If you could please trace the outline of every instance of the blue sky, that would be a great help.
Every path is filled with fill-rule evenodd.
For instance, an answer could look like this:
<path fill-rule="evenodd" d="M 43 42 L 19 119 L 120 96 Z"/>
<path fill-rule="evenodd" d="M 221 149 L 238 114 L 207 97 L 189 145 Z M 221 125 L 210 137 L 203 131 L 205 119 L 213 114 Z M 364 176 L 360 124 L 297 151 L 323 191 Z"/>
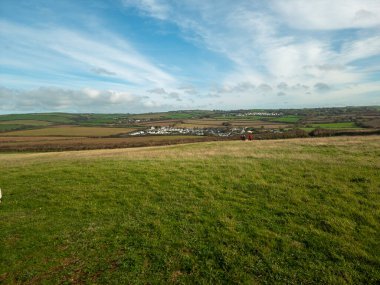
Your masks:
<path fill-rule="evenodd" d="M 376 0 L 265 0 L 217 0 L 76 0 L 54 1 L 32 0 L 0 0 L 0 113 L 61 111 L 66 112 L 130 112 L 134 113 L 186 109 L 290 108 L 360 105 L 380 105 L 380 16 L 380 1 Z"/>

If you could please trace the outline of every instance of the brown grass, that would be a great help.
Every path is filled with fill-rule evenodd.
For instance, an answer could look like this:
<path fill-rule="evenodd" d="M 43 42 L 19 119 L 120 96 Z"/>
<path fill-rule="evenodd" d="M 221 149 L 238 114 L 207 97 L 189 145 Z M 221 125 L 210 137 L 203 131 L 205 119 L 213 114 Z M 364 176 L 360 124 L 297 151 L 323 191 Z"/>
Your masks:
<path fill-rule="evenodd" d="M 380 148 L 380 136 L 374 136 L 360 137 L 340 137 L 318 138 L 301 138 L 281 140 L 249 141 L 204 142 L 181 145 L 171 145 L 135 148 L 115 149 L 107 149 L 79 151 L 74 152 L 68 151 L 61 152 L 37 153 L 0 154 L 0 163 L 6 165 L 10 163 L 31 163 L 58 160 L 95 159 L 100 158 L 144 160 L 149 159 L 193 159 L 200 160 L 211 157 L 224 157 L 228 160 L 241 157 L 246 157 L 250 159 L 271 158 L 278 159 L 279 163 L 284 159 L 302 160 L 311 160 L 317 163 L 321 161 L 328 161 L 332 163 L 343 163 L 343 161 L 338 161 L 328 153 L 322 156 L 316 156 L 313 152 L 314 148 L 319 149 L 327 146 L 333 147 L 338 151 L 345 154 L 347 160 L 352 159 L 350 154 L 354 154 L 359 149 L 375 150 Z M 376 167 L 380 168 L 380 165 L 379 152 L 368 156 L 366 163 L 370 162 Z M 288 152 L 290 148 L 293 152 Z"/>
<path fill-rule="evenodd" d="M 209 119 L 205 120 L 183 120 L 183 123 L 180 123 L 176 126 L 183 127 L 196 128 L 219 127 L 223 127 L 223 123 L 226 122 L 230 123 L 232 127 L 244 127 L 261 128 L 262 125 L 265 128 L 286 128 L 288 125 L 282 123 L 268 122 L 261 121 L 243 120 L 216 120 Z"/>
<path fill-rule="evenodd" d="M 73 150 L 96 149 L 125 148 L 128 147 L 138 147 L 158 145 L 163 145 L 195 142 L 215 140 L 219 140 L 220 139 L 215 137 L 193 136 L 146 136 L 142 137 L 114 138 L 97 138 L 75 137 L 0 137 L 0 151 L 3 152 L 38 151 L 58 151 Z"/>
<path fill-rule="evenodd" d="M 261 128 L 262 125 L 265 128 L 285 128 L 289 125 L 282 123 L 270 122 L 246 120 L 233 120 L 211 119 L 172 119 L 170 120 L 160 120 L 152 121 L 137 123 L 136 125 L 148 127 L 149 126 L 173 126 L 184 128 L 216 128 L 223 127 L 223 122 L 229 122 L 232 127 L 244 127 Z"/>

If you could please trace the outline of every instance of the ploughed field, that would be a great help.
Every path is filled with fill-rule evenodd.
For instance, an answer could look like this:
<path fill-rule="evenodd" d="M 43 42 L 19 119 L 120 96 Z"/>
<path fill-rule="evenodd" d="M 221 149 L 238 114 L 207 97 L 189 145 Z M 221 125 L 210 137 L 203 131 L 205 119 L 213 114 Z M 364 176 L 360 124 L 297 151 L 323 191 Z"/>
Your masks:
<path fill-rule="evenodd" d="M 133 137 L 122 138 L 102 137 L 97 138 L 87 137 L 0 137 L 0 152 L 18 152 L 53 151 L 76 150 L 99 149 L 106 149 L 119 148 L 148 146 L 177 144 L 181 143 L 200 142 L 205 141 L 220 140 L 220 138 L 203 136 L 191 136 L 172 135 L 168 136 L 155 136 Z"/>
<path fill-rule="evenodd" d="M 206 142 L 182 145 L 125 149 L 77 151 L 73 152 L 0 154 L 0 186 L 3 196 L 0 206 L 0 283 L 8 284 L 75 283 L 102 284 L 218 284 L 222 283 L 279 284 L 378 284 L 380 280 L 380 196 L 380 136 L 258 141 Z"/>

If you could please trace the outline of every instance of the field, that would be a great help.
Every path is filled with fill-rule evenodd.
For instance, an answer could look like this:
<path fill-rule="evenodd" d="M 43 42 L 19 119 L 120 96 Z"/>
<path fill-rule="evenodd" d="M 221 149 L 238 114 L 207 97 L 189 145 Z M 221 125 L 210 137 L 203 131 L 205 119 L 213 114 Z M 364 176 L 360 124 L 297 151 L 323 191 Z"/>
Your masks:
<path fill-rule="evenodd" d="M 138 137 L 116 138 L 98 138 L 76 137 L 8 137 L 0 137 L 0 152 L 44 151 L 80 150 L 91 149 L 103 149 L 150 146 L 176 144 L 181 143 L 200 142 L 218 140 L 216 137 L 196 136 L 187 136 L 171 135 L 169 136 L 156 136 Z"/>
<path fill-rule="evenodd" d="M 44 121 L 54 123 L 69 123 L 74 122 L 74 119 L 78 116 L 74 114 L 54 113 L 45 113 L 43 114 L 16 114 L 4 115 L 0 116 L 0 121 L 15 121 L 13 120 L 22 121 L 24 120 L 29 121 L 31 120 L 36 121 Z"/>
<path fill-rule="evenodd" d="M 380 196 L 380 136 L 361 137 L 317 138 L 249 142 L 235 141 L 198 143 L 182 145 L 144 148 L 45 153 L 0 154 L 0 186 L 4 192 L 0 208 L 0 283 L 9 284 L 195 284 L 378 284 L 380 280 Z"/>
<path fill-rule="evenodd" d="M 221 127 L 223 126 L 223 123 L 228 123 L 232 127 L 243 127 L 262 128 L 260 127 L 267 128 L 283 128 L 288 126 L 289 125 L 274 122 L 270 122 L 255 120 L 226 120 L 209 120 L 211 119 L 196 120 L 192 119 L 194 120 L 185 120 L 178 124 L 176 125 L 179 127 L 198 128 Z"/>
<path fill-rule="evenodd" d="M 29 120 L 11 120 L 9 121 L 0 121 L 0 125 L 12 124 L 15 125 L 21 125 L 38 126 L 47 126 L 51 124 L 47 121 Z"/>
<path fill-rule="evenodd" d="M 289 115 L 287 116 L 283 116 L 279 118 L 271 118 L 270 120 L 272 121 L 288 123 L 294 123 L 298 122 L 301 118 L 300 116 Z"/>
<path fill-rule="evenodd" d="M 16 124 L 0 124 L 0 135 L 2 131 L 3 132 L 7 132 L 12 131 L 23 128 L 20 125 Z"/>
<path fill-rule="evenodd" d="M 50 127 L 38 129 L 28 130 L 22 130 L 9 132 L 0 134 L 0 136 L 9 136 L 13 137 L 17 136 L 28 137 L 33 136 L 37 137 L 54 136 L 58 136 L 73 137 L 77 136 L 82 137 L 94 137 L 107 136 L 119 134 L 124 133 L 128 133 L 136 130 L 132 128 L 121 128 L 99 127 L 89 127 L 67 126 L 56 126 L 54 127 Z"/>

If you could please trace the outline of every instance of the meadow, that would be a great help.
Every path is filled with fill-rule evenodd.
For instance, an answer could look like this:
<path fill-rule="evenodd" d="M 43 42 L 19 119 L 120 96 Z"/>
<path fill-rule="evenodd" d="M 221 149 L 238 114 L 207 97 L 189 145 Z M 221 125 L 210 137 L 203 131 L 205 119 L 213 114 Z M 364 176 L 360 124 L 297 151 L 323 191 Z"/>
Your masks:
<path fill-rule="evenodd" d="M 0 208 L 0 283 L 11 284 L 238 284 L 378 284 L 380 280 L 380 197 L 380 136 L 363 137 L 316 138 L 244 142 L 240 141 L 212 142 L 144 148 L 45 153 L 0 154 L 0 186 L 4 192 Z"/>

